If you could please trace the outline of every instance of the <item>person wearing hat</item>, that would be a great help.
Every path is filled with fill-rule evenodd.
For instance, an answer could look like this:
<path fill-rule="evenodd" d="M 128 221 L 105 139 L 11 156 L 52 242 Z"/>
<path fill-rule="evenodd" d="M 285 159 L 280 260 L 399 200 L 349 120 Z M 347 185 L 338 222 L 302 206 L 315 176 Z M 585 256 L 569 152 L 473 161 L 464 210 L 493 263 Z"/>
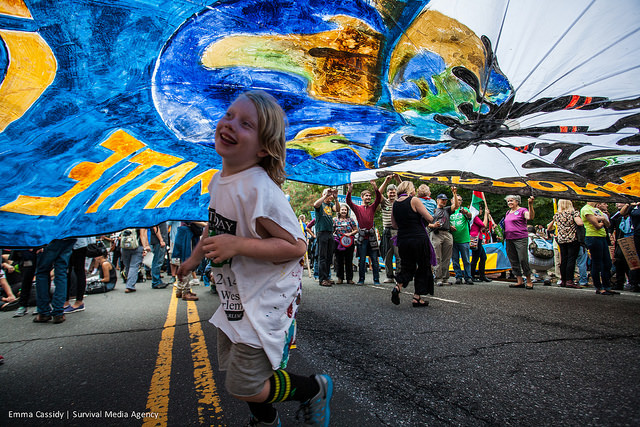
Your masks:
<path fill-rule="evenodd" d="M 437 206 L 434 212 L 434 221 L 428 225 L 431 232 L 431 241 L 436 253 L 437 263 L 435 271 L 435 280 L 438 286 L 443 286 L 448 283 L 449 277 L 449 266 L 452 254 L 453 246 L 453 237 L 451 233 L 450 215 L 458 209 L 457 191 L 457 187 L 452 187 L 453 198 L 451 206 L 447 206 L 448 198 L 446 194 L 439 194 L 436 198 L 436 202 Z"/>

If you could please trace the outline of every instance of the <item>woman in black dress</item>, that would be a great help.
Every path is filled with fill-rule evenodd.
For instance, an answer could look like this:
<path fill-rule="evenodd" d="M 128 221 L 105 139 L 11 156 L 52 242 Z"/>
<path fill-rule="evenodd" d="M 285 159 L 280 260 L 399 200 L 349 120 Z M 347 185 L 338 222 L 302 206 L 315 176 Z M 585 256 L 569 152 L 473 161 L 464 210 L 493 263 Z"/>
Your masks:
<path fill-rule="evenodd" d="M 426 229 L 426 225 L 434 219 L 418 198 L 414 197 L 415 191 L 413 183 L 409 181 L 403 181 L 397 187 L 398 197 L 392 208 L 392 226 L 398 230 L 397 242 L 401 263 L 401 271 L 396 278 L 397 283 L 393 290 L 391 300 L 397 306 L 400 302 L 399 296 L 401 287 L 407 287 L 410 281 L 414 280 L 415 291 L 412 303 L 414 307 L 426 307 L 429 302 L 422 299 L 421 295 L 429 294 L 434 295 L 434 283 L 431 265 L 431 247 Z"/>

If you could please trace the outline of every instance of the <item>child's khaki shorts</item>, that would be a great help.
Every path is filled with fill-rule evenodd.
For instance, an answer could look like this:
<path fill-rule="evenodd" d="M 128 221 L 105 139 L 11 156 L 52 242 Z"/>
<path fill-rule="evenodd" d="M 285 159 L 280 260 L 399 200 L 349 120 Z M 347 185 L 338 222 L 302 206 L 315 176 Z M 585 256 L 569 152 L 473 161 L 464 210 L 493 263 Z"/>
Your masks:
<path fill-rule="evenodd" d="M 273 375 L 272 366 L 263 349 L 259 348 L 254 348 L 244 344 L 235 344 L 219 329 L 217 329 L 217 346 L 219 370 L 227 372 L 226 377 L 225 386 L 228 392 L 236 396 L 247 397 L 256 395 L 263 391 L 264 383 Z"/>

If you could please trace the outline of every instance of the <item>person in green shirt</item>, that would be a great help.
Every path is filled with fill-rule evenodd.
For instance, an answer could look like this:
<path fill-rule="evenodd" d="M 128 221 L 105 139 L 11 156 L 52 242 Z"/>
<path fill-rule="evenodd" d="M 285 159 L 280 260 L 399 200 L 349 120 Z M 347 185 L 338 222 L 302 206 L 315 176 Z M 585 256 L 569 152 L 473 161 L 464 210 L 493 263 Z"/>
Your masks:
<path fill-rule="evenodd" d="M 471 274 L 471 269 L 469 256 L 470 252 L 469 241 L 470 243 L 470 222 L 472 218 L 472 214 L 464 207 L 459 207 L 450 217 L 450 221 L 453 239 L 452 262 L 456 278 L 455 283 L 461 285 L 463 278 L 466 284 L 470 285 L 474 284 Z M 462 197 L 457 195 L 458 202 L 457 205 L 462 206 Z M 460 269 L 459 259 L 462 258 L 464 270 Z"/>
<path fill-rule="evenodd" d="M 585 242 L 591 256 L 592 267 L 591 271 L 594 286 L 596 289 L 596 294 L 603 295 L 613 295 L 618 293 L 611 290 L 611 284 L 610 280 L 612 263 L 606 239 L 606 228 L 610 226 L 609 218 L 601 210 L 596 207 L 597 202 L 587 202 L 580 212 L 581 217 L 584 224 L 586 233 Z"/>
<path fill-rule="evenodd" d="M 316 240 L 318 247 L 319 279 L 319 285 L 329 287 L 333 284 L 329 277 L 330 273 L 330 267 L 333 255 L 334 248 L 333 229 L 333 214 L 340 209 L 340 205 L 337 199 L 337 189 L 326 188 L 323 192 L 321 197 L 314 203 L 315 216 L 316 222 L 315 226 L 316 234 Z"/>

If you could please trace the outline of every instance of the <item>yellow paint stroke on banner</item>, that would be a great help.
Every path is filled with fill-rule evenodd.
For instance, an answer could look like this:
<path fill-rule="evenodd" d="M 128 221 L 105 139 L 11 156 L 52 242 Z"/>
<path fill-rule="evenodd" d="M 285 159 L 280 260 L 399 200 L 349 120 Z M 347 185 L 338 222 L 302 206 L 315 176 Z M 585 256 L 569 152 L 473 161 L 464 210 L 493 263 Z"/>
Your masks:
<path fill-rule="evenodd" d="M 23 0 L 0 0 L 0 14 L 31 19 L 33 19 L 28 8 Z"/>
<path fill-rule="evenodd" d="M 155 207 L 160 208 L 168 207 L 178 200 L 184 193 L 200 182 L 200 195 L 208 194 L 208 185 L 213 176 L 218 170 L 214 169 L 210 169 L 194 177 L 178 187 L 173 191 L 160 203 Z"/>
<path fill-rule="evenodd" d="M 146 410 L 153 413 L 158 414 L 157 418 L 145 417 L 143 427 L 160 426 L 168 426 L 169 396 L 173 345 L 175 332 L 177 307 L 177 302 L 179 299 L 174 297 L 174 293 L 171 293 L 168 312 L 158 349 L 158 355 L 148 394 Z"/>
<path fill-rule="evenodd" d="M 130 159 L 130 162 L 140 164 L 135 170 L 119 181 L 114 186 L 120 186 L 138 176 L 153 166 L 170 167 L 182 160 L 181 158 L 151 150 L 146 150 Z M 148 189 L 149 181 L 142 186 L 134 190 L 116 202 L 110 209 L 120 209 L 137 195 Z"/>
<path fill-rule="evenodd" d="M 187 301 L 187 307 L 188 323 L 190 336 L 192 357 L 194 368 L 194 381 L 196 393 L 198 396 L 198 412 L 199 424 L 211 426 L 223 425 L 223 412 L 216 384 L 213 376 L 213 372 L 205 339 L 195 301 Z"/>
<path fill-rule="evenodd" d="M 9 61 L 5 76 L 0 87 L 0 132 L 4 131 L 9 124 L 23 116 L 24 114 L 54 80 L 57 69 L 57 63 L 52 51 L 43 38 L 36 33 L 7 30 L 0 30 L 0 37 L 4 42 L 8 52 Z"/>

